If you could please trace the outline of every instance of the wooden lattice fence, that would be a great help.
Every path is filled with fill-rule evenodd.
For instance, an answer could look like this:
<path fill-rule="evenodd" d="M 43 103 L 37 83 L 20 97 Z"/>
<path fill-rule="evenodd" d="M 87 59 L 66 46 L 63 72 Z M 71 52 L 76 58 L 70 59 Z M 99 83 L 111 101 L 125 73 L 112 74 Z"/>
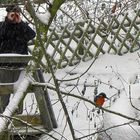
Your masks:
<path fill-rule="evenodd" d="M 137 11 L 136 11 L 132 14 L 127 13 L 123 15 L 116 16 L 112 16 L 109 20 L 102 18 L 98 24 L 91 20 L 83 21 L 84 22 L 75 23 L 75 26 L 72 27 L 74 28 L 70 28 L 69 25 L 65 26 L 61 31 L 59 33 L 55 27 L 48 35 L 47 38 L 46 48 L 47 52 L 51 57 L 55 65 L 59 68 L 63 67 L 67 65 L 73 65 L 78 62 L 82 60 L 85 61 L 88 59 L 96 57 L 100 54 L 108 53 L 112 53 L 121 55 L 128 52 L 133 52 L 139 49 L 140 47 L 140 10 L 139 10 Z"/>

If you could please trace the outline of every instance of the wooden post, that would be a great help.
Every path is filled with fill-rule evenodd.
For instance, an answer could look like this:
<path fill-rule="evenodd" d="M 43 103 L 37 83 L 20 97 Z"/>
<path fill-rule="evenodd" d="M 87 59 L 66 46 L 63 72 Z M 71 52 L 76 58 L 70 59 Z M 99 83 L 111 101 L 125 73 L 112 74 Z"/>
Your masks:
<path fill-rule="evenodd" d="M 2 69 L 4 68 L 0 68 L 0 83 L 4 83 L 2 84 L 9 83 L 13 83 L 17 81 L 20 74 L 21 70 L 8 68 Z M 8 86 L 4 86 L 0 85 L 0 100 L 1 98 L 0 103 L 0 113 L 2 113 L 5 109 L 9 102 L 10 94 L 13 93 L 12 88 L 13 90 L 12 86 L 14 85 L 9 85 L 9 88 Z M 6 95 L 6 92 L 10 92 L 8 93 Z"/>
<path fill-rule="evenodd" d="M 48 110 L 51 117 L 52 125 L 53 123 L 53 128 L 57 128 L 57 123 L 54 113 L 51 103 L 50 98 L 48 94 L 48 93 L 47 89 L 44 90 L 42 89 L 44 92 L 45 99 L 47 104 Z M 39 80 L 40 84 L 41 82 L 45 83 L 45 78 L 44 80 L 43 74 L 41 70 L 38 71 Z"/>
<path fill-rule="evenodd" d="M 40 87 L 33 87 L 33 92 L 34 90 L 35 95 L 39 108 L 40 112 L 40 116 L 42 120 L 44 127 L 45 128 L 49 131 L 53 130 L 53 127 L 50 114 L 49 112 L 45 98 L 43 89 Z M 38 72 L 39 71 L 41 70 L 37 70 L 34 75 L 35 80 L 39 82 L 40 82 Z"/>

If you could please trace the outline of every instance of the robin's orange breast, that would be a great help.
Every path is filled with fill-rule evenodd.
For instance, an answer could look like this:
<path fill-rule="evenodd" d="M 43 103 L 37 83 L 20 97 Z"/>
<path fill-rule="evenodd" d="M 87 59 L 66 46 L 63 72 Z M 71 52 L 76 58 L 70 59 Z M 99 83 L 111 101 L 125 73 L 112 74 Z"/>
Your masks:
<path fill-rule="evenodd" d="M 105 101 L 104 97 L 98 96 L 100 97 L 96 97 L 95 102 L 96 105 L 100 107 L 101 106 L 103 105 Z"/>

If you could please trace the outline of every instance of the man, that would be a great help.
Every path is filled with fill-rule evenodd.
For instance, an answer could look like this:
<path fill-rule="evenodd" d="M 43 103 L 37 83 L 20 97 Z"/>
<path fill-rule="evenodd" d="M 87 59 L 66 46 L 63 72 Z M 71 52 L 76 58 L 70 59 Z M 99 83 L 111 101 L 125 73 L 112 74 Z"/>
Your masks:
<path fill-rule="evenodd" d="M 27 44 L 29 40 L 33 39 L 35 37 L 35 33 L 28 25 L 28 24 L 22 21 L 20 16 L 21 10 L 17 5 L 11 5 L 6 8 L 7 14 L 4 21 L 1 23 L 0 28 L 0 54 L 12 53 L 13 54 L 28 54 L 28 48 Z M 25 64 L 9 64 L 2 62 L 4 63 L 0 64 L 1 69 L 0 70 L 0 83 L 10 83 L 14 82 L 19 79 L 18 78 L 20 73 L 20 70 L 12 70 L 7 68 L 5 69 L 2 68 L 6 66 L 14 66 L 19 67 L 27 65 Z M 8 105 L 10 95 L 0 95 L 0 113 L 2 113 L 7 105 Z"/>
<path fill-rule="evenodd" d="M 7 15 L 4 22 L 2 22 L 0 29 L 0 54 L 3 53 L 11 53 L 24 54 L 28 54 L 28 50 L 27 45 L 28 41 L 34 38 L 35 37 L 35 33 L 28 25 L 28 24 L 22 21 L 20 15 L 21 9 L 16 5 L 11 5 L 6 8 L 7 14 Z"/>

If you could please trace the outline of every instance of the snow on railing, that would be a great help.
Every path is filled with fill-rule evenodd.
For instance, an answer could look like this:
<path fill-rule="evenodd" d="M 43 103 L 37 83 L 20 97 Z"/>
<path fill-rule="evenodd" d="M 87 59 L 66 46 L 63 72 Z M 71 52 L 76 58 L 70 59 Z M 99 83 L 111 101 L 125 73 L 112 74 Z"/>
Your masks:
<path fill-rule="evenodd" d="M 132 13 L 127 13 L 123 15 L 115 16 L 115 15 L 109 20 L 102 18 L 98 24 L 96 24 L 91 20 L 81 21 L 76 23 L 74 27 L 71 30 L 68 25 L 63 28 L 61 32 L 60 31 L 58 32 L 56 28 L 50 30 L 47 37 L 47 41 L 45 45 L 48 55 L 50 55 L 52 59 L 54 65 L 55 65 L 59 68 L 61 68 L 68 65 L 73 65 L 76 63 L 80 62 L 81 60 L 85 61 L 89 59 L 97 57 L 100 54 L 108 53 L 112 53 L 121 55 L 128 52 L 133 52 L 139 49 L 140 43 L 139 33 L 140 31 L 140 19 L 139 21 L 140 10 L 139 10 Z"/>

